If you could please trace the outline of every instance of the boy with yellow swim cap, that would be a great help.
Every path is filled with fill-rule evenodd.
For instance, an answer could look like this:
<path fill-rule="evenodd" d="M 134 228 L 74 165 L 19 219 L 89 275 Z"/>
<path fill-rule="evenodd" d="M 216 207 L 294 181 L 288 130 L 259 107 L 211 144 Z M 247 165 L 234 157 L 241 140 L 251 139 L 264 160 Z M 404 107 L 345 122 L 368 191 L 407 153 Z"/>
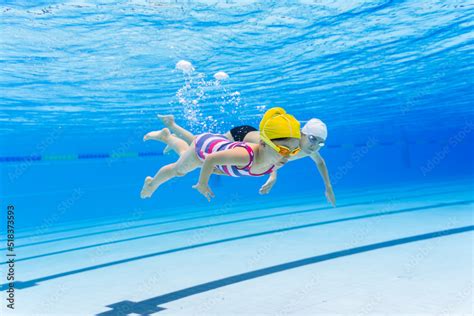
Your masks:
<path fill-rule="evenodd" d="M 288 114 L 281 108 L 272 108 L 266 112 L 260 123 L 262 140 L 255 144 L 231 141 L 222 135 L 208 133 L 202 134 L 193 139 L 189 146 L 185 141 L 171 134 L 168 128 L 146 134 L 144 140 L 154 140 L 163 142 L 179 154 L 180 158 L 176 162 L 163 167 L 152 177 L 147 177 L 141 192 L 141 198 L 150 197 L 159 186 L 174 177 L 182 176 L 195 169 L 200 167 L 201 171 L 198 183 L 194 187 L 209 200 L 215 196 L 208 185 L 209 177 L 213 172 L 234 177 L 245 176 L 260 176 L 271 173 L 286 162 L 289 156 L 295 155 L 300 151 L 299 142 L 301 137 L 300 124 L 292 115 Z"/>

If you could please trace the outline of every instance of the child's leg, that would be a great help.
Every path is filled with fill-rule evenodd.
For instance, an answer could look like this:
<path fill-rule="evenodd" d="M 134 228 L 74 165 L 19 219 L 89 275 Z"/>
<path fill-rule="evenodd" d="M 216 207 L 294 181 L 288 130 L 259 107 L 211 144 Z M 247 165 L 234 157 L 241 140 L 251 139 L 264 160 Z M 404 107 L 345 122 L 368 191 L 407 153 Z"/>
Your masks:
<path fill-rule="evenodd" d="M 192 133 L 175 123 L 174 116 L 172 115 L 157 115 L 158 119 L 175 134 L 180 138 L 184 140 L 186 143 L 190 145 L 194 139 L 194 135 Z"/>
<path fill-rule="evenodd" d="M 186 142 L 179 138 L 175 136 L 170 134 L 169 128 L 165 128 L 159 131 L 153 131 L 148 133 L 143 137 L 144 141 L 150 140 L 154 140 L 163 142 L 173 150 L 180 156 L 190 147 Z"/>
<path fill-rule="evenodd" d="M 141 198 L 145 198 L 150 197 L 159 186 L 169 180 L 177 176 L 183 176 L 202 165 L 202 163 L 197 157 L 194 149 L 194 145 L 188 146 L 188 148 L 180 157 L 177 162 L 167 165 L 163 167 L 156 173 L 154 177 L 146 177 L 142 190 L 140 194 Z"/>

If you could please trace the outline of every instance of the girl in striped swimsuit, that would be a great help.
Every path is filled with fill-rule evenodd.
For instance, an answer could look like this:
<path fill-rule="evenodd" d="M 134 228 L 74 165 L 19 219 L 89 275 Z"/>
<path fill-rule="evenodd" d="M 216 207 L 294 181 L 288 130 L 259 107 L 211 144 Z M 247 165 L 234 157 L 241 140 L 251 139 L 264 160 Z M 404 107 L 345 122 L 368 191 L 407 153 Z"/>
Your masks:
<path fill-rule="evenodd" d="M 183 176 L 193 170 L 200 167 L 201 171 L 198 183 L 194 187 L 209 200 L 215 196 L 208 185 L 210 175 L 214 172 L 234 177 L 247 176 L 260 176 L 271 173 L 276 167 L 285 163 L 289 156 L 297 154 L 300 150 L 299 146 L 300 132 L 300 124 L 293 116 L 288 114 L 281 108 L 272 108 L 266 112 L 260 124 L 260 134 L 262 141 L 256 144 L 229 141 L 224 135 L 204 134 L 197 136 L 190 146 L 181 139 L 170 134 L 167 128 L 160 131 L 151 132 L 145 135 L 144 140 L 157 140 L 165 143 L 180 155 L 179 159 L 174 163 L 162 167 L 154 177 L 146 177 L 141 193 L 142 198 L 150 197 L 160 185 L 177 176 Z"/>

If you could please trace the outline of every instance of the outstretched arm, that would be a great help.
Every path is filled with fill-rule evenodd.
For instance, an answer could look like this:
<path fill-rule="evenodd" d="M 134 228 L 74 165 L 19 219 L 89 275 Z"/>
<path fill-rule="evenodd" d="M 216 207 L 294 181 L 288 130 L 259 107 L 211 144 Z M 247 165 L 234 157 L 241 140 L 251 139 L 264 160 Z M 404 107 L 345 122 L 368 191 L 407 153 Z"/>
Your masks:
<path fill-rule="evenodd" d="M 192 187 L 196 189 L 202 194 L 210 201 L 210 199 L 215 196 L 208 185 L 209 180 L 210 176 L 214 169 L 216 165 L 230 165 L 243 166 L 249 164 L 249 155 L 246 149 L 240 147 L 236 147 L 231 149 L 217 152 L 208 155 L 204 161 L 203 165 L 201 169 L 199 180 L 197 184 Z"/>
<path fill-rule="evenodd" d="M 277 179 L 277 171 L 275 170 L 271 172 L 270 175 L 264 185 L 260 188 L 259 193 L 263 195 L 264 194 L 268 194 L 271 190 L 274 184 L 276 183 Z"/>
<path fill-rule="evenodd" d="M 325 195 L 329 202 L 334 206 L 336 206 L 336 201 L 335 196 L 333 191 L 326 164 L 322 156 L 317 152 L 310 156 L 315 162 L 319 172 L 324 182 L 326 190 Z"/>

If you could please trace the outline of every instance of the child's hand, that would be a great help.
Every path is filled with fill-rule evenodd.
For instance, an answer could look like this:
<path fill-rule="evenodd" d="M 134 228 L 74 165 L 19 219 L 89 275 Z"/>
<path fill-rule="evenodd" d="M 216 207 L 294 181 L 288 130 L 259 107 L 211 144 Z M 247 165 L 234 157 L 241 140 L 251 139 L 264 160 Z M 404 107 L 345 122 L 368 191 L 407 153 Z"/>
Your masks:
<path fill-rule="evenodd" d="M 276 181 L 269 180 L 260 188 L 259 192 L 261 195 L 266 194 L 268 194 L 271 190 Z"/>
<path fill-rule="evenodd" d="M 326 188 L 326 189 L 325 195 L 329 203 L 331 203 L 334 208 L 336 205 L 336 199 L 334 193 L 331 187 Z"/>
<path fill-rule="evenodd" d="M 206 197 L 209 202 L 210 202 L 211 198 L 212 198 L 216 197 L 207 184 L 203 184 L 199 183 L 193 186 L 192 187 L 197 190 L 205 197 Z"/>

